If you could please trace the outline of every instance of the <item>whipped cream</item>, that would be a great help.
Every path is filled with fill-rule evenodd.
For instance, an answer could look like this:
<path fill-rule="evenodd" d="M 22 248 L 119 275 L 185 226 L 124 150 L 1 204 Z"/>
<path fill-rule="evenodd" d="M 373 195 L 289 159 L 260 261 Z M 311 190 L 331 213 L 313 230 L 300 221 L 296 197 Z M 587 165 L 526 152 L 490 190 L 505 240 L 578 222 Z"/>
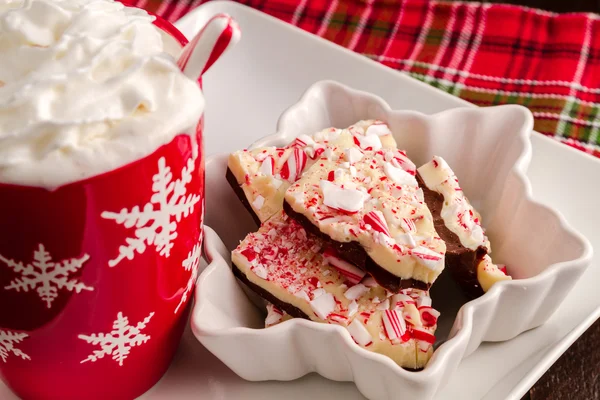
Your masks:
<path fill-rule="evenodd" d="M 0 0 L 0 182 L 53 188 L 109 171 L 149 155 L 181 133 L 193 134 L 204 107 L 204 100 L 198 84 L 185 76 L 176 65 L 176 58 L 181 48 L 173 38 L 152 24 L 154 17 L 139 9 L 127 7 L 113 0 Z"/>

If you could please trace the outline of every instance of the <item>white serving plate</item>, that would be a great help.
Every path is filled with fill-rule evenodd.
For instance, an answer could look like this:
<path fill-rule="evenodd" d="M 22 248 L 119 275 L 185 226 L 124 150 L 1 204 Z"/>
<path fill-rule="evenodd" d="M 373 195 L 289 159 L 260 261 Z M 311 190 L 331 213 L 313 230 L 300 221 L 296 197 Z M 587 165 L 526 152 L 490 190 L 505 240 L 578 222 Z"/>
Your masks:
<path fill-rule="evenodd" d="M 255 307 L 231 273 L 230 253 L 253 227 L 249 215 L 225 180 L 228 153 L 208 157 L 206 168 L 206 209 L 220 211 L 206 216 L 205 254 L 211 262 L 198 281 L 190 326 L 201 343 L 241 377 L 254 381 L 297 379 L 313 371 L 332 380 L 354 381 L 361 392 L 370 399 L 394 400 L 399 392 L 410 398 L 429 399 L 449 380 L 461 360 L 476 350 L 482 341 L 505 341 L 544 323 L 557 307 L 589 264 L 591 257 L 591 246 L 553 211 L 531 200 L 529 183 L 525 174 L 531 155 L 530 136 L 534 121 L 531 113 L 521 106 L 509 105 L 488 108 L 460 107 L 430 116 L 413 111 L 393 110 L 379 97 L 330 81 L 321 81 L 312 85 L 297 103 L 284 112 L 277 125 L 277 133 L 259 140 L 253 147 L 282 146 L 292 142 L 297 136 L 317 132 L 329 127 L 345 127 L 359 120 L 378 119 L 387 122 L 399 147 L 419 166 L 435 155 L 442 155 L 460 178 L 461 186 L 480 212 L 492 245 L 494 260 L 508 266 L 515 280 L 498 283 L 485 295 L 460 307 L 466 300 L 446 282 L 445 276 L 432 287 L 433 306 L 441 312 L 436 338 L 443 342 L 423 371 L 411 372 L 401 369 L 388 358 L 356 346 L 347 331 L 339 326 L 313 323 L 298 318 L 269 329 L 263 329 L 264 306 Z M 530 304 L 529 308 L 521 310 L 521 304 Z"/>
<path fill-rule="evenodd" d="M 435 113 L 449 108 L 472 105 L 362 57 L 249 8 L 230 2 L 211 2 L 190 13 L 176 25 L 189 36 L 210 16 L 218 12 L 225 12 L 235 17 L 243 29 L 243 37 L 238 47 L 225 56 L 206 74 L 205 85 L 207 99 L 206 151 L 210 154 L 233 151 L 275 131 L 277 119 L 281 112 L 297 101 L 304 90 L 317 80 L 334 79 L 354 87 L 372 92 L 386 99 L 392 108 L 415 110 L 426 113 Z M 519 399 L 569 346 L 600 316 L 600 295 L 596 287 L 600 279 L 600 259 L 597 253 L 591 265 L 559 308 L 546 324 L 503 343 L 485 343 L 461 363 L 446 386 L 437 394 L 436 399 Z M 248 382 L 240 378 L 197 342 L 188 329 L 170 369 L 162 380 L 141 399 L 208 400 L 297 400 L 329 398 L 349 400 L 364 399 L 353 384 L 330 381 L 315 374 L 290 382 Z M 532 159 L 527 174 L 531 182 L 534 198 L 559 210 L 572 225 L 589 239 L 595 249 L 600 249 L 600 231 L 598 227 L 597 201 L 600 197 L 600 187 L 595 183 L 600 175 L 600 161 L 540 135 L 533 135 L 532 139 Z M 17 398 L 0 382 L 0 399 L 8 400 Z"/>

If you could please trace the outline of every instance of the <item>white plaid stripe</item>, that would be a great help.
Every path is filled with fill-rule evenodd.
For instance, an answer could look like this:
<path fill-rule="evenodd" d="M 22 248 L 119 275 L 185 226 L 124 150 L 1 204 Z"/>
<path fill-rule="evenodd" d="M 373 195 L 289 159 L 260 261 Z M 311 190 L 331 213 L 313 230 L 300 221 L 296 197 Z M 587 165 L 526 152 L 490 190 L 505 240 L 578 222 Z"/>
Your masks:
<path fill-rule="evenodd" d="M 600 125 L 594 125 L 590 133 L 590 135 L 588 140 L 588 144 L 594 145 L 598 142 L 598 138 L 600 130 Z"/>
<path fill-rule="evenodd" d="M 524 6 L 520 6 L 507 4 L 494 4 L 494 8 L 509 8 L 522 10 L 528 12 L 533 12 L 539 15 L 550 17 L 555 17 L 561 15 L 558 13 L 552 12 L 539 9 L 532 8 Z M 457 4 L 469 6 L 473 5 L 474 6 L 490 5 L 489 3 L 473 2 L 460 1 L 456 1 Z M 438 4 L 447 5 L 447 0 L 442 1 L 433 1 L 436 5 Z"/>
<path fill-rule="evenodd" d="M 360 19 L 349 44 L 347 49 L 353 50 L 355 49 L 364 31 L 365 26 L 372 11 L 372 6 L 375 0 L 368 0 L 365 9 L 361 15 Z"/>
<path fill-rule="evenodd" d="M 489 9 L 491 5 L 487 3 L 483 5 L 481 15 L 481 19 L 478 25 L 477 31 L 473 40 L 471 48 L 467 56 L 467 60 L 464 66 L 464 71 L 468 74 L 472 67 L 475 59 L 476 54 L 478 53 L 480 44 L 481 44 L 486 25 L 487 19 L 487 14 Z M 459 79 L 454 87 L 452 94 L 459 96 L 460 92 L 460 88 L 466 81 L 467 74 L 459 75 Z"/>
<path fill-rule="evenodd" d="M 583 85 L 566 81 L 552 80 L 540 80 L 518 79 L 493 76 L 479 74 L 466 71 L 462 71 L 429 63 L 408 59 L 401 59 L 389 57 L 383 57 L 377 55 L 369 54 L 364 54 L 365 56 L 376 59 L 381 57 L 383 61 L 394 63 L 403 64 L 410 68 L 411 66 L 415 65 L 436 70 L 445 71 L 470 79 L 476 79 L 484 81 L 506 84 L 524 85 L 547 86 L 572 87 L 581 92 L 593 94 L 600 94 L 600 88 L 594 88 L 583 86 Z"/>
<path fill-rule="evenodd" d="M 297 25 L 303 12 L 305 7 L 306 7 L 307 1 L 308 0 L 303 0 L 298 3 L 298 5 L 294 12 L 293 17 L 290 23 L 293 25 Z"/>
<path fill-rule="evenodd" d="M 469 39 L 473 34 L 474 22 L 476 7 L 470 6 L 466 6 L 466 16 L 464 24 L 461 28 L 461 32 L 459 36 L 453 56 L 448 65 L 449 68 L 456 69 L 460 64 L 464 57 L 464 54 L 467 49 L 467 44 Z M 444 78 L 449 79 L 448 72 L 444 72 Z M 434 62 L 434 64 L 440 64 L 435 62 Z"/>
<path fill-rule="evenodd" d="M 434 11 L 433 13 L 434 3 L 430 1 L 427 5 L 425 20 L 420 32 L 417 40 L 409 57 L 410 61 L 416 59 L 420 53 L 425 43 L 427 37 L 431 28 L 434 17 Z M 426 75 L 429 75 L 429 71 L 428 71 Z"/>
<path fill-rule="evenodd" d="M 521 92 L 515 91 L 508 91 L 486 88 L 463 84 L 465 83 L 456 83 L 455 85 L 461 90 L 467 90 L 480 93 L 490 94 L 498 96 L 513 97 L 536 99 L 542 99 L 565 100 L 569 96 L 555 93 L 533 93 L 525 91 Z M 600 103 L 589 102 L 578 99 L 574 99 L 577 105 L 595 107 L 600 107 Z M 435 81 L 440 83 L 443 86 L 448 87 L 454 83 L 452 81 L 443 79 L 436 79 Z M 409 74 L 421 80 L 426 80 L 426 75 L 412 72 Z M 560 115 L 557 112 L 556 115 Z"/>
<path fill-rule="evenodd" d="M 564 123 L 568 122 L 584 126 L 588 126 L 598 128 L 600 128 L 600 120 L 585 120 L 578 118 L 574 118 L 568 115 L 561 115 L 557 113 L 541 112 L 533 112 L 534 117 L 538 118 L 551 119 L 560 119 L 560 121 Z"/>
<path fill-rule="evenodd" d="M 435 65 L 439 65 L 442 61 L 445 54 L 449 47 L 450 42 L 456 21 L 457 17 L 457 12 L 456 10 L 458 6 L 456 3 L 452 3 L 450 11 L 450 17 L 444 30 L 444 34 L 440 43 L 440 46 L 438 46 L 435 57 L 431 63 Z M 434 75 L 435 71 L 430 69 L 427 73 L 425 80 L 428 84 L 434 79 Z"/>
<path fill-rule="evenodd" d="M 586 152 L 591 154 L 594 152 L 600 152 L 600 146 L 593 144 L 581 142 L 571 138 L 561 137 L 552 137 L 556 140 L 563 143 L 576 146 L 578 147 L 582 147 Z"/>
<path fill-rule="evenodd" d="M 325 16 L 322 21 L 319 29 L 316 34 L 321 37 L 326 33 L 327 29 L 328 28 L 333 14 L 337 8 L 338 4 L 338 0 L 334 0 L 330 2 L 330 5 L 327 11 Z"/>
<path fill-rule="evenodd" d="M 589 55 L 593 19 L 587 19 L 586 24 L 581 52 L 573 79 L 573 84 L 579 84 L 581 81 Z M 572 110 L 576 100 L 577 89 L 571 86 L 567 100 L 567 101 L 560 115 L 560 119 L 556 131 L 556 135 L 560 136 L 564 136 L 566 126 L 567 118 Z"/>
<path fill-rule="evenodd" d="M 404 14 L 404 3 L 405 2 L 401 3 L 399 12 L 398 16 L 391 33 L 388 39 L 384 50 L 380 56 L 377 56 L 377 60 L 381 62 L 386 57 L 388 52 L 392 45 L 396 36 Z"/>

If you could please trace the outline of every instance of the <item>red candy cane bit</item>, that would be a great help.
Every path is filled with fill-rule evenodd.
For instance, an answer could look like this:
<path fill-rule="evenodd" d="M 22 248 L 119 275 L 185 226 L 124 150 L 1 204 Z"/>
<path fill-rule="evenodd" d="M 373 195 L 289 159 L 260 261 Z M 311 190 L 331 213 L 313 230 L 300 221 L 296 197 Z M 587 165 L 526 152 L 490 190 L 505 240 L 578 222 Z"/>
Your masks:
<path fill-rule="evenodd" d="M 333 182 L 335 181 L 335 172 L 333 170 L 328 173 L 328 181 Z"/>
<path fill-rule="evenodd" d="M 507 270 L 507 269 L 506 265 L 502 265 L 500 264 L 496 266 L 498 267 L 498 269 L 506 275 L 508 275 Z"/>
<path fill-rule="evenodd" d="M 256 253 L 252 248 L 247 248 L 243 250 L 242 249 L 241 253 L 247 260 L 251 262 L 252 261 L 255 259 L 257 254 Z"/>
<path fill-rule="evenodd" d="M 439 261 L 443 257 L 430 254 L 428 254 L 416 251 L 411 251 L 412 255 L 413 255 L 420 258 L 424 260 Z"/>
<path fill-rule="evenodd" d="M 421 328 L 415 327 L 412 331 L 412 336 L 414 339 L 424 341 L 431 344 L 435 343 L 435 336 L 427 331 Z"/>
<path fill-rule="evenodd" d="M 320 147 L 322 148 L 317 148 L 314 153 L 312 159 L 314 159 L 318 158 L 325 152 L 325 148 Z"/>
<path fill-rule="evenodd" d="M 432 161 L 434 166 L 436 169 L 439 165 L 439 164 L 435 159 L 433 160 Z"/>
<path fill-rule="evenodd" d="M 383 317 L 384 330 L 387 336 L 392 342 L 396 341 L 401 340 L 407 332 L 406 325 L 403 317 L 401 313 L 397 310 L 385 310 Z"/>
<path fill-rule="evenodd" d="M 407 218 L 402 218 L 401 223 L 401 227 L 408 233 L 416 233 L 417 231 L 416 225 L 413 219 Z"/>
<path fill-rule="evenodd" d="M 436 310 L 429 306 L 422 306 L 418 308 L 418 309 L 420 313 L 422 322 L 426 327 L 430 327 L 435 326 L 440 315 L 440 312 Z"/>
<path fill-rule="evenodd" d="M 338 324 L 347 324 L 348 320 L 349 319 L 345 316 L 340 314 L 335 313 L 331 313 L 328 317 L 330 320 Z"/>
<path fill-rule="evenodd" d="M 302 147 L 302 148 L 307 146 L 307 143 L 306 143 L 299 138 L 296 138 L 294 143 L 293 146 Z"/>
<path fill-rule="evenodd" d="M 372 211 L 368 213 L 363 217 L 363 222 L 369 225 L 376 231 L 391 237 L 391 235 L 383 214 L 379 211 Z"/>
<path fill-rule="evenodd" d="M 335 249 L 328 247 L 323 253 L 323 258 L 341 274 L 352 284 L 356 284 L 360 282 L 366 274 L 365 272 L 361 270 L 357 267 L 341 259 Z"/>
<path fill-rule="evenodd" d="M 307 157 L 304 151 L 296 147 L 290 155 L 284 164 L 281 171 L 281 178 L 291 182 L 295 182 L 301 174 L 305 167 L 307 161 Z"/>

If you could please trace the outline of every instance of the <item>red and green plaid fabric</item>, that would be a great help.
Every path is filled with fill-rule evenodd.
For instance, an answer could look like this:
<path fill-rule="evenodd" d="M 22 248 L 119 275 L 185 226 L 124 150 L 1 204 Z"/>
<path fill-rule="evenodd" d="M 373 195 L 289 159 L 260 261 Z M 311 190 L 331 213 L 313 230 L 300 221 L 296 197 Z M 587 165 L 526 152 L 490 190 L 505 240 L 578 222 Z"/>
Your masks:
<path fill-rule="evenodd" d="M 350 49 L 478 105 L 485 106 L 509 103 L 525 105 L 534 113 L 536 130 L 583 151 L 600 157 L 600 17 L 592 14 L 558 14 L 515 6 L 484 3 L 444 2 L 420 0 L 314 0 L 242 0 L 241 2 Z M 138 0 L 136 4 L 173 21 L 204 1 L 200 0 Z"/>

